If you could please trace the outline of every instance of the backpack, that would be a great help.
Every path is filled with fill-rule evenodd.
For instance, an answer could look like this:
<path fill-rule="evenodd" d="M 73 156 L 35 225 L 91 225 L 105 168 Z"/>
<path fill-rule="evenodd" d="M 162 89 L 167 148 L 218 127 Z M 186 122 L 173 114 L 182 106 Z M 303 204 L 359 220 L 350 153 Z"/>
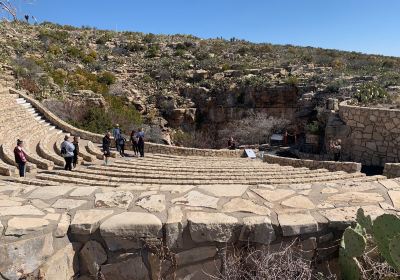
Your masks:
<path fill-rule="evenodd" d="M 65 145 L 61 145 L 61 155 L 64 156 L 67 154 L 67 150 Z"/>

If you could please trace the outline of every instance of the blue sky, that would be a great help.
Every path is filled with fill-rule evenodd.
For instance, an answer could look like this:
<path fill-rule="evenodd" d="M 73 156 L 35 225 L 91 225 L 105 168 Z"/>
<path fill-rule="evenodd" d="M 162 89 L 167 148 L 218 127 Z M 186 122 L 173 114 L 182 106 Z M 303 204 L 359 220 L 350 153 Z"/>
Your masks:
<path fill-rule="evenodd" d="M 388 55 L 400 56 L 400 0 L 213 0 L 115 0 L 111 1 L 93 0 L 14 0 L 20 8 L 20 14 L 28 13 L 35 16 L 39 22 L 46 20 L 63 24 L 68 24 L 77 26 L 88 25 L 103 29 L 123 30 L 169 34 L 191 34 L 204 38 L 213 38 L 221 36 L 228 39 L 234 37 L 255 42 L 261 42 L 319 47 Z"/>

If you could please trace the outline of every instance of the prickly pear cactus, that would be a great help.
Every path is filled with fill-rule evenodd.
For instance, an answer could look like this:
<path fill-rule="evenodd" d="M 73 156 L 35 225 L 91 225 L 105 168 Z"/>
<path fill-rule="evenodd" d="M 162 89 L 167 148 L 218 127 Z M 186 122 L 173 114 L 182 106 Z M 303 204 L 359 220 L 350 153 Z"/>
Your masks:
<path fill-rule="evenodd" d="M 370 215 L 366 216 L 365 217 L 364 210 L 361 208 L 359 208 L 357 212 L 357 215 L 356 220 L 359 225 L 368 233 L 371 233 L 372 231 L 372 220 Z"/>
<path fill-rule="evenodd" d="M 344 231 L 343 237 L 343 241 L 342 245 L 343 249 L 347 256 L 352 257 L 357 257 L 361 256 L 364 252 L 366 245 L 366 240 L 364 236 L 350 227 Z"/>
<path fill-rule="evenodd" d="M 400 233 L 398 233 L 395 237 L 391 239 L 389 246 L 389 250 L 392 260 L 396 266 L 394 268 L 400 271 Z"/>
<path fill-rule="evenodd" d="M 341 276 L 343 280 L 357 280 L 361 279 L 360 267 L 359 263 L 356 258 L 352 257 L 350 257 L 346 254 L 345 249 L 341 248 L 340 247 L 339 256 L 339 263 L 341 270 Z"/>
<path fill-rule="evenodd" d="M 397 236 L 400 232 L 400 219 L 394 215 L 390 214 L 383 214 L 375 219 L 373 226 L 373 236 L 376 243 L 378 247 L 380 253 L 391 266 L 395 268 L 397 267 L 396 262 L 392 257 L 390 249 L 390 244 L 392 239 L 397 239 Z M 399 246 L 392 245 L 394 250 Z"/>

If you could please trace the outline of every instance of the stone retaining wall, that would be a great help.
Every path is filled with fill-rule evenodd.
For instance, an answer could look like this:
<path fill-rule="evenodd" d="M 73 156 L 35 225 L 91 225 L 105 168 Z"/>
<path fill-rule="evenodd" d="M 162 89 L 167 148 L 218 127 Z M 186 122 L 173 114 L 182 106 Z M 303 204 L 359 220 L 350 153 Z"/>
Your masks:
<path fill-rule="evenodd" d="M 264 161 L 271 164 L 278 164 L 284 166 L 302 167 L 306 167 L 312 169 L 326 169 L 330 171 L 343 171 L 351 173 L 357 172 L 361 172 L 361 164 L 353 162 L 343 162 L 325 161 L 321 161 L 304 159 L 300 159 L 281 157 L 273 155 L 265 154 L 264 157 Z"/>
<path fill-rule="evenodd" d="M 385 176 L 389 178 L 395 178 L 400 177 L 400 163 L 386 163 L 384 167 L 383 174 Z"/>
<path fill-rule="evenodd" d="M 343 157 L 353 161 L 360 162 L 366 165 L 382 166 L 386 163 L 396 162 L 400 162 L 400 110 L 381 108 L 373 108 L 354 106 L 348 105 L 346 100 L 339 105 L 339 113 L 340 117 L 346 124 L 350 128 L 350 132 L 347 138 L 343 139 L 342 146 L 343 146 L 342 153 Z"/>
<path fill-rule="evenodd" d="M 77 136 L 81 137 L 83 139 L 91 141 L 94 143 L 101 143 L 104 136 L 100 134 L 89 132 L 75 127 L 62 120 L 46 108 L 39 102 L 30 96 L 20 91 L 10 88 L 9 90 L 11 94 L 16 94 L 25 99 L 37 110 L 51 123 L 58 127 L 64 131 Z M 151 143 L 146 143 L 145 148 L 145 152 L 152 153 L 171 154 L 175 155 L 190 156 L 204 156 L 227 157 L 239 157 L 243 155 L 243 150 L 233 150 L 223 149 L 219 150 L 205 149 L 201 149 L 189 148 L 173 146 Z M 130 145 L 127 145 L 128 150 Z"/>

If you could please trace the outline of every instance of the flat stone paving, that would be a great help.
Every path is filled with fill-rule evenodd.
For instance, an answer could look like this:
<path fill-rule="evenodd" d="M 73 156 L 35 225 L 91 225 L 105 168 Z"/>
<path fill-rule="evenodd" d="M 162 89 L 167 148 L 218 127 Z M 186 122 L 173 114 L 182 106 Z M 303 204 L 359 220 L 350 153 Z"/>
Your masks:
<path fill-rule="evenodd" d="M 88 236 L 97 232 L 103 239 L 109 251 L 127 250 L 141 248 L 140 240 L 144 238 L 163 238 L 173 249 L 182 246 L 184 230 L 188 233 L 193 243 L 248 241 L 264 244 L 268 244 L 282 237 L 298 236 L 326 231 L 342 230 L 354 220 L 358 208 L 363 207 L 366 213 L 374 217 L 385 212 L 400 214 L 400 179 L 385 179 L 381 177 L 364 177 L 333 180 L 327 176 L 326 181 L 307 183 L 283 183 L 275 184 L 255 183 L 243 184 L 233 180 L 220 180 L 218 184 L 204 184 L 205 180 L 190 184 L 136 183 L 134 178 L 131 182 L 114 183 L 110 177 L 110 187 L 105 180 L 102 185 L 71 184 L 52 181 L 50 186 L 43 186 L 36 182 L 34 178 L 0 180 L 0 252 L 7 252 L 9 244 L 13 244 L 41 236 L 45 239 L 37 240 L 43 247 L 50 238 L 66 238 L 69 230 L 71 236 Z M 208 174 L 219 174 L 218 166 L 232 166 L 233 172 L 243 166 L 261 170 L 265 168 L 267 175 L 269 167 L 285 175 L 285 170 L 275 165 L 269 165 L 260 161 L 251 161 L 247 159 L 212 159 L 215 163 Z M 186 160 L 179 157 L 175 159 L 178 164 L 168 164 L 175 167 L 186 162 L 196 173 L 196 166 L 202 166 L 199 159 Z M 139 160 L 135 158 L 120 160 L 109 168 L 114 168 L 119 163 L 134 166 Z M 25 245 L 21 243 L 19 250 L 28 250 L 32 243 Z M 150 160 L 163 166 L 163 158 Z M 3 275 L 12 279 L 14 275 L 10 272 Z M 2 258 L 9 259 L 14 257 L 9 253 Z M 70 173 L 79 175 L 80 169 Z M 289 168 L 289 172 L 297 171 Z"/>

